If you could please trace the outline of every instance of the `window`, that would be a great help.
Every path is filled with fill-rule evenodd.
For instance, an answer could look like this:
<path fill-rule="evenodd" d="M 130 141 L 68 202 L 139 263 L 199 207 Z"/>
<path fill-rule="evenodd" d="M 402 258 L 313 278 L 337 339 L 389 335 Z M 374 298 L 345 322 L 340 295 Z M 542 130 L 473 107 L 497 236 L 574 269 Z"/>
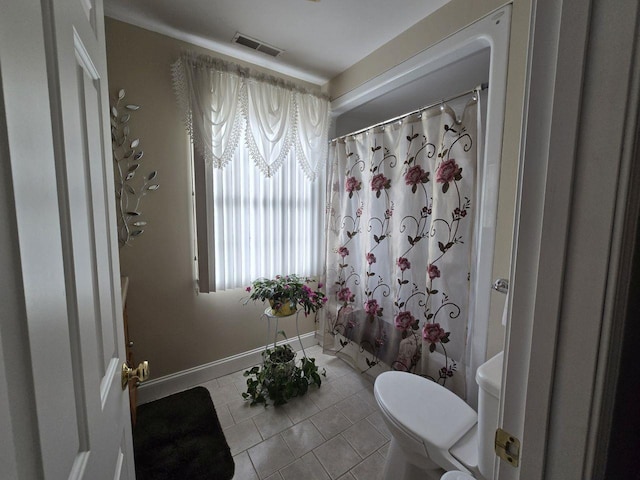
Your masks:
<path fill-rule="evenodd" d="M 245 286 L 258 277 L 271 277 L 280 274 L 316 275 L 320 273 L 323 251 L 323 210 L 325 191 L 324 161 L 327 154 L 329 114 L 328 99 L 272 77 L 254 74 L 246 69 L 211 58 L 185 54 L 173 65 L 174 85 L 194 146 L 194 181 L 195 185 L 199 287 L 202 292 L 222 290 Z"/>
<path fill-rule="evenodd" d="M 208 187 L 206 192 L 208 205 L 207 234 L 212 237 L 207 246 L 210 255 L 208 285 L 213 287 L 212 291 L 223 290 L 245 286 L 258 277 L 272 277 L 278 274 L 295 273 L 302 275 L 316 275 L 320 273 L 323 247 L 323 236 L 324 174 L 310 182 L 293 158 L 289 158 L 272 177 L 266 178 L 249 158 L 246 148 L 238 148 L 237 157 L 223 169 L 217 169 L 205 164 Z"/>

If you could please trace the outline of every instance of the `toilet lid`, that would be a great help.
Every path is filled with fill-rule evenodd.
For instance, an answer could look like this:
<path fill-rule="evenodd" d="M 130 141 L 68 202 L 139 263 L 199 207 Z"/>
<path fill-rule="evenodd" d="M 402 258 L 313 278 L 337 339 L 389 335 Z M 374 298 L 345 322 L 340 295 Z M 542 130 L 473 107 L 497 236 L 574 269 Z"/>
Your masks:
<path fill-rule="evenodd" d="M 374 392 L 379 405 L 396 424 L 415 437 L 420 438 L 439 449 L 448 451 L 457 441 L 477 423 L 477 413 L 459 397 L 437 383 L 416 375 L 404 372 L 391 371 L 380 374 L 375 381 Z"/>
<path fill-rule="evenodd" d="M 442 476 L 440 480 L 474 480 L 474 477 L 468 473 L 456 471 L 451 471 L 446 473 Z"/>

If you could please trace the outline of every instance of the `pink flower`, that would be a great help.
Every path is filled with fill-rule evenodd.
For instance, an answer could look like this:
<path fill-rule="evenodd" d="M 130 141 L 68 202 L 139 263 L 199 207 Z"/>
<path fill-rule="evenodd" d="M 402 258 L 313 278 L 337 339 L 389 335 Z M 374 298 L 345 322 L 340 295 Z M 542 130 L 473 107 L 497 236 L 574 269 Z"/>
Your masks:
<path fill-rule="evenodd" d="M 318 283 L 318 288 L 321 288 L 325 285 L 321 282 Z"/>
<path fill-rule="evenodd" d="M 338 254 L 343 258 L 349 255 L 349 250 L 345 247 L 343 246 L 338 249 Z"/>
<path fill-rule="evenodd" d="M 358 208 L 356 211 L 356 217 L 360 217 L 362 214 L 362 208 Z"/>
<path fill-rule="evenodd" d="M 440 277 L 440 272 L 437 266 L 432 264 L 429 264 L 428 269 L 428 275 L 431 280 L 435 279 Z"/>
<path fill-rule="evenodd" d="M 366 256 L 366 260 L 369 265 L 376 263 L 376 258 L 374 254 L 372 253 L 367 253 Z"/>
<path fill-rule="evenodd" d="M 467 213 L 467 212 L 465 209 L 461 210 L 460 208 L 456 208 L 454 211 L 454 215 L 457 217 L 465 217 Z"/>
<path fill-rule="evenodd" d="M 448 159 L 450 160 L 443 161 L 438 168 L 436 175 L 437 182 L 442 183 L 448 183 L 454 180 L 458 180 L 462 177 L 460 175 L 462 170 L 457 164 L 454 159 Z"/>
<path fill-rule="evenodd" d="M 439 342 L 446 337 L 446 332 L 441 328 L 439 323 L 426 323 L 423 328 L 423 333 L 422 335 L 425 341 L 431 344 L 435 344 Z"/>
<path fill-rule="evenodd" d="M 248 292 L 250 292 L 252 288 L 250 287 L 252 286 L 248 286 L 244 289 Z"/>
<path fill-rule="evenodd" d="M 347 287 L 340 289 L 337 294 L 337 298 L 341 301 L 346 302 L 350 301 L 352 297 L 352 293 L 348 287 Z"/>
<path fill-rule="evenodd" d="M 440 378 L 448 377 L 452 377 L 454 374 L 454 367 L 450 366 L 451 367 L 442 367 L 440 370 Z"/>
<path fill-rule="evenodd" d="M 361 188 L 361 182 L 354 177 L 352 176 L 353 177 L 348 177 L 345 182 L 345 190 L 350 194 L 354 191 L 362 189 Z"/>
<path fill-rule="evenodd" d="M 408 311 L 400 311 L 395 317 L 394 322 L 397 329 L 404 331 L 408 330 L 415 321 L 415 317 Z"/>
<path fill-rule="evenodd" d="M 379 193 L 382 189 L 386 189 L 390 188 L 390 179 L 386 178 L 383 174 L 376 174 L 371 181 L 371 190 L 378 192 L 379 197 Z"/>
<path fill-rule="evenodd" d="M 400 269 L 401 271 L 405 271 L 406 269 L 410 269 L 411 265 L 408 259 L 404 257 L 399 257 L 397 261 L 397 265 Z"/>
<path fill-rule="evenodd" d="M 365 312 L 369 315 L 376 315 L 379 309 L 379 307 L 378 303 L 376 299 L 370 299 L 364 303 L 364 308 Z"/>
<path fill-rule="evenodd" d="M 421 183 L 427 183 L 429 180 L 429 172 L 425 172 L 420 165 L 415 165 L 408 169 L 408 170 L 404 177 L 406 185 L 411 185 L 415 186 Z"/>
<path fill-rule="evenodd" d="M 391 218 L 391 217 L 393 214 L 393 210 L 391 209 L 387 209 L 385 212 L 385 218 Z"/>

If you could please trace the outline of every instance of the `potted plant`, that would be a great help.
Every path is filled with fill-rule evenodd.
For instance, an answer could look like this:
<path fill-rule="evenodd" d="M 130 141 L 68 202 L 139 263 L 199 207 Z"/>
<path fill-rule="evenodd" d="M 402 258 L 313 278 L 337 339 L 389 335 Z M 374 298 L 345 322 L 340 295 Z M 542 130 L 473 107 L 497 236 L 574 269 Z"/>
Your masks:
<path fill-rule="evenodd" d="M 247 377 L 247 392 L 242 394 L 243 398 L 250 399 L 252 406 L 261 403 L 268 405 L 268 398 L 277 406 L 284 404 L 291 398 L 304 395 L 308 390 L 309 386 L 314 384 L 320 387 L 321 383 L 320 375 L 327 376 L 324 369 L 320 373 L 315 363 L 315 359 L 304 356 L 299 367 L 295 365 L 295 353 L 288 344 L 275 345 L 271 348 L 267 348 L 263 353 L 263 367 L 256 366 L 244 372 L 244 376 Z M 277 332 L 285 337 L 284 332 Z"/>
<path fill-rule="evenodd" d="M 305 395 L 310 385 L 321 386 L 321 379 L 314 359 L 304 355 L 299 366 L 295 365 L 295 353 L 288 344 L 277 345 L 274 339 L 273 347 L 267 347 L 263 353 L 263 365 L 254 367 L 244 372 L 247 378 L 247 392 L 242 394 L 245 399 L 251 399 L 251 406 L 260 403 L 267 404 L 267 397 L 277 406 L 286 403 L 290 398 Z M 300 308 L 304 311 L 305 316 L 323 307 L 327 299 L 321 289 L 323 284 L 318 283 L 316 288 L 310 287 L 315 280 L 294 274 L 289 275 L 277 275 L 274 279 L 258 278 L 246 289 L 250 294 L 245 303 L 251 300 L 269 301 L 271 309 L 267 314 L 280 317 L 292 315 Z M 277 332 L 285 337 L 284 332 Z M 322 375 L 327 375 L 323 368 Z"/>
<path fill-rule="evenodd" d="M 246 288 L 246 291 L 251 293 L 246 301 L 253 300 L 269 301 L 274 316 L 287 316 L 295 313 L 298 307 L 304 310 L 305 316 L 312 312 L 316 312 L 320 308 L 326 303 L 327 299 L 322 289 L 322 284 L 318 283 L 317 288 L 311 288 L 311 284 L 316 280 L 294 274 L 290 275 L 277 275 L 274 279 L 259 278 L 252 282 L 252 285 Z"/>

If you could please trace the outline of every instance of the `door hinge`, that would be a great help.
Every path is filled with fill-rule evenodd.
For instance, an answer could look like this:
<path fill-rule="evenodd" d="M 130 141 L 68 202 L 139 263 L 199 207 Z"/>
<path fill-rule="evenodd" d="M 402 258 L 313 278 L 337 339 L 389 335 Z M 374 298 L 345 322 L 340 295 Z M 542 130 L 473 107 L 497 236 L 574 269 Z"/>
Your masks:
<path fill-rule="evenodd" d="M 495 442 L 495 449 L 496 455 L 507 462 L 514 467 L 518 467 L 519 463 L 519 458 L 521 445 L 520 440 L 500 428 L 496 429 Z"/>

